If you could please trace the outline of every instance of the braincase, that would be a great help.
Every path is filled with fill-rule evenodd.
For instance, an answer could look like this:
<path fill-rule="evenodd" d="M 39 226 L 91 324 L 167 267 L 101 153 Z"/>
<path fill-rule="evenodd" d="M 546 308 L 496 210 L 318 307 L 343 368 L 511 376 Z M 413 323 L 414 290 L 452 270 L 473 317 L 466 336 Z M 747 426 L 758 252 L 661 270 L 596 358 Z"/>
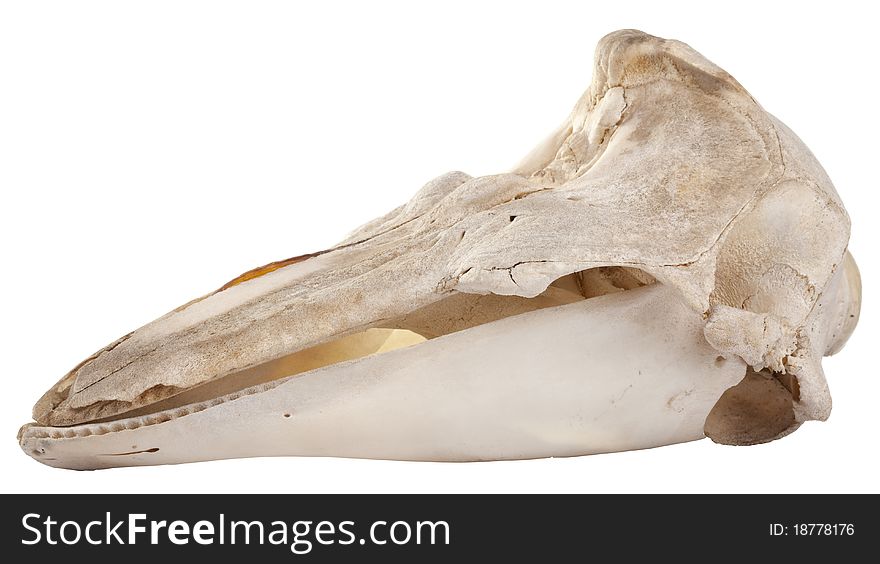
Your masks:
<path fill-rule="evenodd" d="M 704 313 L 715 303 L 785 314 L 796 318 L 805 316 L 844 251 L 848 237 L 849 221 L 829 180 L 811 154 L 794 135 L 760 107 L 733 78 L 684 44 L 632 31 L 611 33 L 598 45 L 592 86 L 578 103 L 542 161 L 516 173 L 474 178 L 458 174 L 439 178 L 382 223 L 385 227 L 403 222 L 418 208 L 423 218 L 412 230 L 425 234 L 445 227 L 461 232 L 461 241 L 449 258 L 447 276 L 458 291 L 534 296 L 562 274 L 602 265 L 634 266 L 680 289 L 685 300 Z M 784 306 L 759 298 L 761 285 L 791 285 L 797 294 Z"/>

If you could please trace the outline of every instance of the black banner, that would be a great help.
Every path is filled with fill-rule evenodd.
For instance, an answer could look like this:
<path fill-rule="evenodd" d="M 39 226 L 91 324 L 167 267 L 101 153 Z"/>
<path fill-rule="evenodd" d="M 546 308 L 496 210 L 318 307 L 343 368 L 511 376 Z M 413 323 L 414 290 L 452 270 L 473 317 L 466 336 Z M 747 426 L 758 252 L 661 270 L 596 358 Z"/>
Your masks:
<path fill-rule="evenodd" d="M 337 562 L 341 559 L 380 559 L 384 562 L 469 561 L 486 555 L 518 561 L 564 556 L 586 561 L 600 557 L 631 558 L 649 556 L 675 562 L 707 561 L 718 558 L 747 557 L 757 562 L 773 556 L 840 559 L 870 552 L 877 543 L 880 526 L 876 496 L 734 495 L 195 495 L 24 495 L 3 497 L 2 535 L 4 548 L 17 558 L 40 562 L 48 558 L 88 558 L 90 562 L 118 562 L 120 558 L 257 557 L 264 563 L 297 560 Z"/>

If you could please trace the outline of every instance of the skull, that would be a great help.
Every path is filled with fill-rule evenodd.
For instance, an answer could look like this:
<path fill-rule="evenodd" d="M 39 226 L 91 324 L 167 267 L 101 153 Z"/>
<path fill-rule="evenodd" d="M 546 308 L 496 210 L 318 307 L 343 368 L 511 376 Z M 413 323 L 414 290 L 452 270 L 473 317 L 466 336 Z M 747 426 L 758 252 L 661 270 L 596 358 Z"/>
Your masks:
<path fill-rule="evenodd" d="M 736 80 L 685 44 L 625 29 L 606 36 L 597 46 L 592 83 L 562 126 L 509 173 L 476 178 L 454 171 L 429 182 L 405 205 L 357 229 L 335 248 L 273 263 L 254 270 L 119 339 L 80 363 L 35 404 L 32 422 L 18 432 L 22 450 L 47 465 L 80 469 L 173 463 L 247 456 L 302 455 L 453 461 L 579 455 L 652 447 L 708 437 L 726 444 L 754 444 L 785 436 L 805 421 L 827 419 L 832 403 L 819 360 L 839 350 L 857 323 L 861 290 L 857 268 L 847 249 L 850 221 L 832 184 L 811 153 L 789 129 L 762 109 Z"/>

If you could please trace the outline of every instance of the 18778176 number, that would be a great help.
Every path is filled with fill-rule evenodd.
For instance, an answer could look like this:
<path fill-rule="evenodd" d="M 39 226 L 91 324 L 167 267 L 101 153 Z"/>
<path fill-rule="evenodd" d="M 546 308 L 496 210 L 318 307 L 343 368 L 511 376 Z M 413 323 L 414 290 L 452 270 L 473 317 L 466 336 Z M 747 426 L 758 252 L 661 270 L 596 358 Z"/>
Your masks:
<path fill-rule="evenodd" d="M 793 531 L 796 536 L 850 536 L 854 535 L 854 525 L 850 523 L 808 523 L 801 523 L 793 526 Z"/>

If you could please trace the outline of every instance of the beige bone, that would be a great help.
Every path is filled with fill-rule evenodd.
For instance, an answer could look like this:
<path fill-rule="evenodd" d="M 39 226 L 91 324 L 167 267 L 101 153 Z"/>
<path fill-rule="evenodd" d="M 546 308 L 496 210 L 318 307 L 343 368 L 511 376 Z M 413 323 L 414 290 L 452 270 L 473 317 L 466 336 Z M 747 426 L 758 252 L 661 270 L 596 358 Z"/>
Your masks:
<path fill-rule="evenodd" d="M 860 294 L 857 268 L 846 251 L 850 221 L 833 186 L 810 152 L 790 130 L 764 111 L 734 79 L 686 45 L 629 30 L 606 35 L 597 48 L 593 82 L 561 128 L 509 173 L 477 178 L 453 172 L 431 181 L 407 204 L 362 227 L 333 249 L 276 263 L 251 272 L 131 333 L 84 361 L 44 395 L 19 437 L 24 452 L 49 465 L 76 468 L 172 463 L 240 456 L 316 455 L 433 460 L 479 460 L 586 454 L 658 446 L 709 436 L 722 443 L 749 444 L 783 436 L 808 419 L 826 419 L 832 403 L 819 360 L 840 348 L 857 322 Z"/>

